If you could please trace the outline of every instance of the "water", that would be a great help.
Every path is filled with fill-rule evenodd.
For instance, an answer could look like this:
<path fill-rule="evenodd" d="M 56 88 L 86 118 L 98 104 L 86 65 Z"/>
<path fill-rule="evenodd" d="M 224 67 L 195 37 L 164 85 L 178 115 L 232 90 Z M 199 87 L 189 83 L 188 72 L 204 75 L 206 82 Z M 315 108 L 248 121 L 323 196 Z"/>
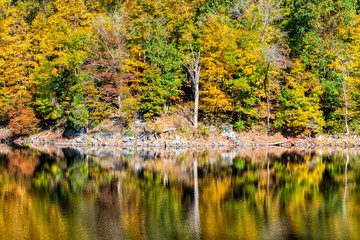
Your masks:
<path fill-rule="evenodd" d="M 277 148 L 260 149 L 176 151 L 157 150 L 105 149 L 58 149 L 53 147 L 32 149 L 0 145 L 0 239 L 205 239 L 360 239 L 360 194 L 358 187 L 360 180 L 360 154 L 354 150 L 289 150 Z"/>

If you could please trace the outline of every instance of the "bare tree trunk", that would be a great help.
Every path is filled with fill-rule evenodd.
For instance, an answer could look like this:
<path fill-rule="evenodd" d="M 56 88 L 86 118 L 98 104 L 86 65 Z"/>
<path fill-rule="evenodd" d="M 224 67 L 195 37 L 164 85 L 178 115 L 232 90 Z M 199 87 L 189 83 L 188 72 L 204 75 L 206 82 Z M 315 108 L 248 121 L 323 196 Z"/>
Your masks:
<path fill-rule="evenodd" d="M 260 120 L 261 112 L 261 93 L 259 93 L 258 100 L 258 120 Z M 259 88 L 261 88 L 261 79 L 259 83 Z"/>
<path fill-rule="evenodd" d="M 164 104 L 164 113 L 167 114 L 168 113 L 169 105 L 169 101 L 165 101 L 167 102 Z"/>
<path fill-rule="evenodd" d="M 120 85 L 117 81 L 117 71 L 115 65 L 113 69 L 115 80 L 115 82 L 118 94 L 117 98 L 118 104 L 118 109 L 121 109 L 121 98 Z"/>
<path fill-rule="evenodd" d="M 200 57 L 201 53 L 199 50 L 196 54 L 192 48 L 190 41 L 189 40 L 189 44 L 191 49 L 192 58 L 191 58 L 189 63 L 185 65 L 190 75 L 190 80 L 192 84 L 195 99 L 194 116 L 194 128 L 197 129 L 198 125 L 198 116 L 199 96 L 199 91 L 200 73 L 201 69 L 200 62 Z"/>
<path fill-rule="evenodd" d="M 345 123 L 346 131 L 346 135 L 349 135 L 350 131 L 349 133 L 348 120 L 348 101 L 347 97 L 346 88 L 345 84 L 343 84 L 343 91 L 345 103 Z"/>
<path fill-rule="evenodd" d="M 118 108 L 121 109 L 121 96 L 120 92 L 119 85 L 117 85 L 118 91 Z"/>
<path fill-rule="evenodd" d="M 195 84 L 195 99 L 194 116 L 194 128 L 197 129 L 198 125 L 198 112 L 199 96 L 199 80 L 197 80 Z"/>

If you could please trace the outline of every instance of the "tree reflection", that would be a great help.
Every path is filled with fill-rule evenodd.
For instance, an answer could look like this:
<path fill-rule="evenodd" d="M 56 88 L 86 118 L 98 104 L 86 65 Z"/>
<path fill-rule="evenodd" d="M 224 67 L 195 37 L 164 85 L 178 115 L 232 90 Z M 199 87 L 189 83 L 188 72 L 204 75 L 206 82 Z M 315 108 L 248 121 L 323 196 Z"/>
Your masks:
<path fill-rule="evenodd" d="M 316 238 L 337 238 L 356 239 L 360 233 L 360 208 L 357 184 L 360 180 L 359 159 L 354 151 L 328 151 L 288 150 L 267 148 L 255 151 L 242 149 L 221 154 L 217 151 L 191 152 L 143 151 L 139 152 L 126 150 L 126 154 L 120 151 L 107 150 L 94 152 L 68 149 L 45 153 L 39 150 L 16 149 L 6 150 L 0 158 L 0 203 L 3 207 L 0 211 L 0 239 L 6 239 L 22 236 L 26 238 L 48 238 L 57 239 L 104 238 L 109 239 L 115 237 L 131 239 L 210 239 L 233 238 L 241 239 Z"/>

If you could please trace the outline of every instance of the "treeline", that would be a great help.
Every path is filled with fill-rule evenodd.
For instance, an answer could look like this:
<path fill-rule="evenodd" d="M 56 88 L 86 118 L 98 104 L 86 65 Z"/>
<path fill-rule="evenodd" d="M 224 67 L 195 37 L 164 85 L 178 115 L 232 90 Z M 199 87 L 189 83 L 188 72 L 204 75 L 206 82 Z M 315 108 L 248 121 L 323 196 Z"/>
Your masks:
<path fill-rule="evenodd" d="M 103 119 L 116 116 L 128 122 L 135 114 L 151 120 L 167 112 L 170 106 L 189 105 L 194 110 L 194 125 L 197 126 L 197 112 L 201 122 L 229 121 L 239 130 L 251 129 L 254 125 L 263 125 L 270 129 L 295 133 L 320 131 L 333 132 L 359 131 L 360 65 L 359 53 L 360 41 L 360 27 L 359 4 L 356 0 L 121 0 L 0 0 L 0 122 L 10 127 L 14 134 L 28 134 L 38 130 L 41 125 L 79 127 L 96 125 Z"/>

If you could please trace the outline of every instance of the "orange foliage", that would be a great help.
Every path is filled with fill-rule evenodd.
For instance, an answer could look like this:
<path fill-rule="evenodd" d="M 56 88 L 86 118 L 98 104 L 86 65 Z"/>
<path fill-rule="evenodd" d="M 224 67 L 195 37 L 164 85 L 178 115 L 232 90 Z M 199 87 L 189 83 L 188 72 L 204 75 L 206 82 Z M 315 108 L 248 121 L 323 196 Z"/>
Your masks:
<path fill-rule="evenodd" d="M 8 126 L 11 130 L 13 134 L 17 134 L 22 135 L 30 134 L 34 132 L 38 129 L 38 125 L 40 121 L 40 120 L 36 118 L 35 113 L 32 108 L 28 107 L 23 108 L 18 111 L 10 114 L 10 122 Z"/>

